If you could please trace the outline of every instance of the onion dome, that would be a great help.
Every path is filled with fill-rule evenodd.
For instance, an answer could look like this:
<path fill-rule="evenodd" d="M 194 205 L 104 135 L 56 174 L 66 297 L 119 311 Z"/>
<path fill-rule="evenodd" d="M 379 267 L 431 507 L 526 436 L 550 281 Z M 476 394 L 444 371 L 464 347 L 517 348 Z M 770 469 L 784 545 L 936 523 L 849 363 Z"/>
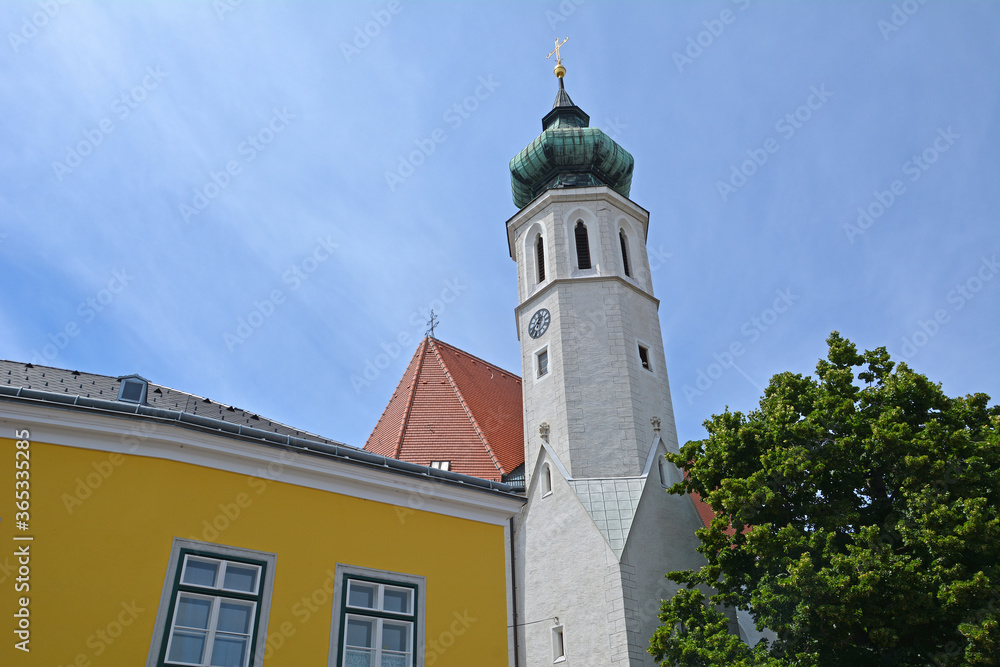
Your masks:
<path fill-rule="evenodd" d="M 559 65 L 555 71 L 559 81 L 559 88 L 552 110 L 542 119 L 543 133 L 510 161 L 511 181 L 514 204 L 522 209 L 536 197 L 548 189 L 600 186 L 608 186 L 625 197 L 629 196 L 634 163 L 633 156 L 599 129 L 589 126 L 589 116 L 573 103 L 564 86 L 563 76 L 566 70 Z"/>

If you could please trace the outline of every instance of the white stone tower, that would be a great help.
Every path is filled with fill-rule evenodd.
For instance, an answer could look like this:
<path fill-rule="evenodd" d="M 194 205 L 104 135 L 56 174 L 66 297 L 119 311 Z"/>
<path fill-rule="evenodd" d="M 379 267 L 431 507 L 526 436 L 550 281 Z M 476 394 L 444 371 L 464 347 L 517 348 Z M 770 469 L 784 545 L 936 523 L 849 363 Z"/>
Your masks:
<path fill-rule="evenodd" d="M 633 157 L 597 128 L 589 128 L 589 117 L 571 101 L 563 85 L 564 68 L 558 63 L 559 90 L 552 110 L 543 119 L 543 133 L 510 162 L 516 213 L 507 223 L 509 250 L 517 264 L 519 305 L 515 311 L 522 354 L 527 503 L 515 530 L 516 640 L 520 667 L 556 664 L 579 666 L 654 665 L 646 650 L 657 623 L 659 600 L 674 593 L 664 576 L 667 571 L 701 566 L 694 530 L 703 525 L 691 498 L 667 495 L 663 487 L 680 480 L 680 472 L 662 458 L 677 447 L 662 338 L 646 249 L 648 212 L 629 199 Z"/>

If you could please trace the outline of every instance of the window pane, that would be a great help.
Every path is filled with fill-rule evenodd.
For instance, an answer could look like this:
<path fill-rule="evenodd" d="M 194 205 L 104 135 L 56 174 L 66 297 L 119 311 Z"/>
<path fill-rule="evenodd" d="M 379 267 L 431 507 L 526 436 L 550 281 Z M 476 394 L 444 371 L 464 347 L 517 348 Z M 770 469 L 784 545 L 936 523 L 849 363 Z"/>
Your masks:
<path fill-rule="evenodd" d="M 393 623 L 386 620 L 383 624 L 382 635 L 382 649 L 397 652 L 405 652 L 409 651 L 409 646 L 410 624 L 406 623 Z"/>
<path fill-rule="evenodd" d="M 232 637 L 225 635 L 215 635 L 215 646 L 212 650 L 212 663 L 213 667 L 243 667 L 247 652 L 247 645 L 251 641 L 246 637 Z"/>
<path fill-rule="evenodd" d="M 412 595 L 412 591 L 404 589 L 396 589 L 387 587 L 384 589 L 383 602 L 383 609 L 388 612 L 406 614 L 412 613 L 410 601 Z"/>
<path fill-rule="evenodd" d="M 223 588 L 230 590 L 252 593 L 256 593 L 257 583 L 258 567 L 239 565 L 231 563 L 227 563 L 224 579 Z"/>
<path fill-rule="evenodd" d="M 206 634 L 187 631 L 175 631 L 171 638 L 169 655 L 167 657 L 169 661 L 186 663 L 201 664 L 205 646 Z"/>
<path fill-rule="evenodd" d="M 175 612 L 174 625 L 192 628 L 207 629 L 212 600 L 188 595 L 184 593 L 180 594 Z"/>
<path fill-rule="evenodd" d="M 345 651 L 345 658 L 344 667 L 371 667 L 373 663 L 373 651 L 367 651 L 361 650 L 349 649 Z"/>
<path fill-rule="evenodd" d="M 348 606 L 370 609 L 376 609 L 376 604 L 377 586 L 353 581 L 349 581 L 349 590 L 347 602 Z"/>
<path fill-rule="evenodd" d="M 121 390 L 121 398 L 126 401 L 137 402 L 140 400 L 143 388 L 143 383 L 132 380 L 124 380 Z"/>
<path fill-rule="evenodd" d="M 348 646 L 359 647 L 374 648 L 374 621 L 355 618 L 348 618 L 347 625 L 346 642 Z"/>
<path fill-rule="evenodd" d="M 381 661 L 381 667 L 410 667 L 411 663 L 409 654 L 400 655 L 396 654 L 389 654 L 383 653 Z"/>
<path fill-rule="evenodd" d="M 220 604 L 219 616 L 217 624 L 217 630 L 221 632 L 228 632 L 244 634 L 249 634 L 250 630 L 253 612 L 253 604 L 233 601 L 225 601 Z"/>
<path fill-rule="evenodd" d="M 217 561 L 210 561 L 196 560 L 188 557 L 184 568 L 183 583 L 200 586 L 211 587 L 215 587 L 216 575 L 219 565 Z"/>

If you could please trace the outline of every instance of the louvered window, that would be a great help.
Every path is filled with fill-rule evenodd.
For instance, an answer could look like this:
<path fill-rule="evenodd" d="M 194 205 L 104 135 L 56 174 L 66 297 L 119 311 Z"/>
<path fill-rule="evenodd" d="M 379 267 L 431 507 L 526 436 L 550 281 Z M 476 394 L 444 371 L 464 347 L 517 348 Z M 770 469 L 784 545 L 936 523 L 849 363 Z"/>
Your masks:
<path fill-rule="evenodd" d="M 631 277 L 629 262 L 626 237 L 624 232 L 622 229 L 619 234 L 624 272 L 627 277 Z"/>
<path fill-rule="evenodd" d="M 536 240 L 537 276 L 537 281 L 540 283 L 545 281 L 545 268 L 544 255 L 543 238 L 539 233 Z"/>
<path fill-rule="evenodd" d="M 591 261 L 587 229 L 582 221 L 578 221 L 575 230 L 575 236 L 578 268 L 582 270 L 592 268 Z"/>

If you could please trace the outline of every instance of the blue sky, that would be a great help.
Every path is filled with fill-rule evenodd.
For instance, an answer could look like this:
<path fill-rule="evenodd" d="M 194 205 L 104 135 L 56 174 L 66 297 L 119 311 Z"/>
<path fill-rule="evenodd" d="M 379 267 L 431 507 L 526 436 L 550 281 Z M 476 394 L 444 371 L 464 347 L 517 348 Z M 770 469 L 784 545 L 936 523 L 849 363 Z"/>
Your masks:
<path fill-rule="evenodd" d="M 725 408 L 752 410 L 771 375 L 787 370 L 811 374 L 833 329 L 865 348 L 882 346 L 956 395 L 979 391 L 1000 397 L 1000 230 L 1000 107 L 1000 2 L 597 2 L 280 2 L 208 0 L 162 3 L 45 1 L 0 4 L 0 357 L 111 375 L 132 373 L 358 446 L 366 440 L 421 338 L 428 309 L 440 315 L 439 338 L 519 374 L 515 266 L 508 255 L 504 224 L 513 213 L 507 161 L 535 137 L 557 91 L 548 54 L 555 37 L 565 37 L 566 86 L 576 103 L 636 157 L 631 199 L 651 212 L 649 243 L 680 442 L 702 436 L 701 421 Z"/>

